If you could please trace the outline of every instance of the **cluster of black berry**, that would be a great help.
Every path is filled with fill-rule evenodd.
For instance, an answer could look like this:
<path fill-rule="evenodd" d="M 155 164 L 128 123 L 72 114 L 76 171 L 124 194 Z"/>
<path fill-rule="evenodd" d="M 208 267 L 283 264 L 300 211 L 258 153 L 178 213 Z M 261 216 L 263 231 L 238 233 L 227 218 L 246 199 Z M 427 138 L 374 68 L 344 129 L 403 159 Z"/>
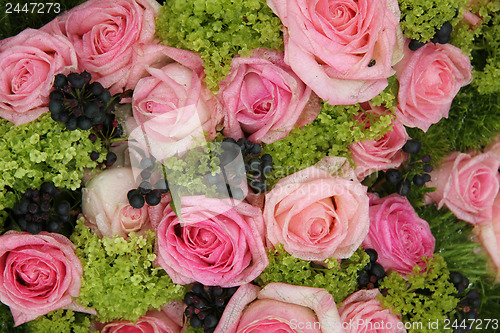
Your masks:
<path fill-rule="evenodd" d="M 265 193 L 268 189 L 268 185 L 266 182 L 266 177 L 273 169 L 273 161 L 271 155 L 267 154 L 260 155 L 262 151 L 262 147 L 258 144 L 244 138 L 242 138 L 237 141 L 230 139 L 226 139 L 227 141 L 236 143 L 240 149 L 242 153 L 245 164 L 245 169 L 249 186 L 254 193 Z"/>
<path fill-rule="evenodd" d="M 430 155 L 425 154 L 420 160 L 415 160 L 412 158 L 404 162 L 400 170 L 391 168 L 386 171 L 386 180 L 390 183 L 396 185 L 396 192 L 403 196 L 407 196 L 411 191 L 412 181 L 415 186 L 420 187 L 424 186 L 426 182 L 430 181 L 432 177 L 428 173 L 432 171 L 431 159 Z M 402 149 L 405 152 L 411 155 L 415 155 L 419 153 L 421 149 L 421 143 L 418 141 L 413 139 L 406 142 Z M 419 167 L 423 169 L 423 174 L 414 170 Z"/>
<path fill-rule="evenodd" d="M 363 268 L 363 272 L 357 277 L 358 284 L 360 288 L 365 288 L 369 289 L 378 288 L 380 282 L 385 276 L 385 271 L 382 265 L 376 262 L 378 258 L 377 252 L 373 249 L 365 249 L 365 252 L 370 256 L 370 262 Z"/>
<path fill-rule="evenodd" d="M 106 166 L 107 167 L 111 167 L 117 160 L 117 155 L 113 152 L 108 152 L 104 161 L 99 164 L 98 167 Z M 93 151 L 90 154 L 90 158 L 93 162 L 94 161 L 98 160 L 100 155 L 99 152 Z"/>
<path fill-rule="evenodd" d="M 465 292 L 469 285 L 469 281 L 466 276 L 458 272 L 454 271 L 450 273 L 450 282 L 454 285 L 458 292 L 458 295 L 463 294 L 459 303 L 458 302 L 457 310 L 454 315 L 454 318 L 450 318 L 450 322 L 456 321 L 461 324 L 453 326 L 454 332 L 458 333 L 462 333 L 473 330 L 470 324 L 480 316 L 478 310 L 481 305 L 481 300 L 479 292 L 475 289 L 471 289 L 464 295 Z"/>
<path fill-rule="evenodd" d="M 90 83 L 91 79 L 91 74 L 87 72 L 79 73 L 71 73 L 66 76 L 62 74 L 55 75 L 54 86 L 55 90 L 50 93 L 49 109 L 53 120 L 64 123 L 68 130 L 74 130 L 78 128 L 84 130 L 89 130 L 94 126 L 99 130 L 113 127 L 115 118 L 114 114 L 107 112 L 107 107 L 111 100 L 111 94 L 98 82 Z"/>
<path fill-rule="evenodd" d="M 184 313 L 190 321 L 190 325 L 194 328 L 202 328 L 205 333 L 212 333 L 217 325 L 227 304 L 237 289 L 237 287 L 229 288 L 223 288 L 219 286 L 204 286 L 199 283 L 195 283 L 193 286 L 191 291 L 185 294 L 184 301 L 187 305 Z"/>
<path fill-rule="evenodd" d="M 436 43 L 443 44 L 449 43 L 451 39 L 452 27 L 451 23 L 449 22 L 445 22 L 438 30 L 437 28 L 434 36 L 431 40 L 432 43 Z M 409 44 L 408 46 L 410 50 L 415 51 L 426 44 L 427 43 L 420 42 L 422 41 L 412 39 Z"/>
<path fill-rule="evenodd" d="M 133 189 L 128 192 L 127 196 L 130 205 L 134 208 L 139 209 L 143 207 L 145 203 L 151 206 L 155 206 L 161 202 L 161 195 L 169 191 L 168 183 L 165 179 L 161 179 L 153 186 L 150 181 L 151 176 L 156 164 L 155 159 L 147 157 L 142 159 L 140 163 L 142 171 L 140 176 L 142 181 L 137 189 Z"/>
<path fill-rule="evenodd" d="M 61 190 L 55 187 L 53 183 L 46 182 L 41 185 L 40 189 L 28 189 L 22 196 L 21 200 L 13 207 L 13 217 L 22 231 L 26 231 L 32 234 L 37 234 L 44 231 L 59 233 L 63 230 L 66 225 L 71 225 L 71 205 L 69 201 L 63 199 L 61 195 Z"/>

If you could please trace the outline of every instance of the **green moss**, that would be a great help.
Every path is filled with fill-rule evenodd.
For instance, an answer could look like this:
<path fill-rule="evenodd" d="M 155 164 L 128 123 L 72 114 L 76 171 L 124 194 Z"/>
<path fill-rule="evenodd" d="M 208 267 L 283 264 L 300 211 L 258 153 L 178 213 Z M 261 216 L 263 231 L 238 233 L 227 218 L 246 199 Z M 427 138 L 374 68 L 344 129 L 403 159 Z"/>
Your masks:
<path fill-rule="evenodd" d="M 100 321 L 109 321 L 115 319 L 121 319 L 135 321 L 149 310 L 153 308 L 157 309 L 174 299 L 181 299 L 185 291 L 183 286 L 174 284 L 163 269 L 152 264 L 156 257 L 154 253 L 155 236 L 152 231 L 148 232 L 146 237 L 132 235 L 128 241 L 122 238 L 100 238 L 96 235 L 91 233 L 90 229 L 84 226 L 83 220 L 79 220 L 71 239 L 77 248 L 76 252 L 82 263 L 83 269 L 82 285 L 78 301 L 84 306 L 97 309 Z"/>
<path fill-rule="evenodd" d="M 205 81 L 210 89 L 217 92 L 219 83 L 229 72 L 232 58 L 237 55 L 249 55 L 251 50 L 260 47 L 266 47 L 272 49 L 283 49 L 283 39 L 280 29 L 280 20 L 273 13 L 264 0 L 187 0 L 173 0 L 167 2 L 161 9 L 156 22 L 156 32 L 162 42 L 167 45 L 189 50 L 199 52 L 204 62 L 206 77 Z"/>
<path fill-rule="evenodd" d="M 323 267 L 304 260 L 299 259 L 285 252 L 282 245 L 280 243 L 275 250 L 268 250 L 269 264 L 257 280 L 260 286 L 264 286 L 269 283 L 274 282 L 280 282 L 300 286 L 323 288 L 333 295 L 335 300 L 338 305 L 358 288 L 357 278 L 359 274 L 369 261 L 369 257 L 360 247 L 350 258 L 342 260 L 340 264 L 336 258 L 327 259 L 325 262 L 328 268 Z"/>

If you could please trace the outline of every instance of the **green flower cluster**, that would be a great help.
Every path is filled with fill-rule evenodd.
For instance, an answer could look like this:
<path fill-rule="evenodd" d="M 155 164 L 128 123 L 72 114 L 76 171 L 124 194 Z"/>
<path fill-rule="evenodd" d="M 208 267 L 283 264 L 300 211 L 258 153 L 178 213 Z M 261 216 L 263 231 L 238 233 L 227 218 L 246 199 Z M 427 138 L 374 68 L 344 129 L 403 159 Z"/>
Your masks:
<path fill-rule="evenodd" d="M 272 49 L 283 49 L 283 38 L 280 29 L 280 20 L 266 4 L 266 0 L 173 0 L 167 2 L 161 9 L 156 22 L 156 32 L 162 42 L 167 45 L 192 51 L 199 52 L 204 62 L 206 77 L 205 81 L 210 89 L 217 92 L 219 83 L 229 72 L 232 58 L 239 54 L 243 56 L 249 55 L 251 50 L 261 47 L 266 47 Z"/>
<path fill-rule="evenodd" d="M 370 126 L 366 128 L 365 124 L 359 122 L 355 117 L 364 110 L 358 105 L 341 105 L 333 106 L 323 102 L 320 113 L 313 123 L 294 130 L 285 138 L 265 146 L 263 152 L 272 155 L 274 166 L 274 170 L 267 179 L 272 184 L 281 178 L 315 164 L 325 156 L 349 156 L 348 150 L 349 144 L 367 139 L 373 140 L 381 137 L 389 131 L 393 116 L 387 115 L 376 117 L 368 115 Z"/>
<path fill-rule="evenodd" d="M 299 259 L 285 252 L 282 244 L 279 244 L 275 250 L 267 250 L 269 260 L 269 264 L 257 280 L 260 286 L 264 286 L 272 282 L 280 282 L 299 286 L 303 286 L 326 289 L 333 296 L 338 306 L 351 294 L 356 291 L 358 286 L 357 279 L 358 275 L 369 262 L 369 257 L 362 248 L 358 249 L 351 257 L 340 262 L 335 258 L 330 258 L 325 261 L 326 267 L 314 264 L 312 262 Z"/>
<path fill-rule="evenodd" d="M 79 130 L 67 131 L 64 125 L 53 121 L 47 113 L 32 122 L 19 126 L 0 118 L 0 211 L 6 208 L 12 208 L 17 201 L 19 195 L 29 188 L 37 188 L 45 181 L 52 181 L 57 187 L 75 190 L 81 186 L 81 179 L 86 168 L 95 168 L 98 162 L 102 161 L 105 155 L 105 147 L 99 139 L 93 143 L 88 137 L 89 132 Z M 93 151 L 101 153 L 100 161 L 92 161 L 89 154 Z M 4 219 L 0 218 L 0 229 Z"/>
<path fill-rule="evenodd" d="M 466 4 L 468 4 L 469 0 L 449 0 L 445 1 L 441 0 L 398 0 L 401 13 L 401 17 L 400 26 L 405 36 L 414 39 L 424 42 L 430 41 L 437 30 L 447 21 L 451 21 L 452 25 L 456 25 L 458 21 L 457 13 L 461 13 Z"/>
<path fill-rule="evenodd" d="M 83 270 L 82 285 L 78 301 L 84 306 L 96 309 L 99 315 L 99 320 L 104 321 L 119 319 L 134 321 L 151 309 L 158 309 L 172 300 L 181 299 L 185 292 L 184 286 L 174 284 L 164 270 L 159 267 L 155 267 L 153 263 L 156 257 L 154 253 L 155 235 L 150 230 L 145 237 L 131 234 L 129 241 L 122 238 L 100 238 L 84 225 L 83 220 L 79 220 L 71 239 L 76 247 L 76 253 L 82 262 Z"/>
<path fill-rule="evenodd" d="M 441 332 L 445 332 L 443 323 L 446 318 L 447 314 L 453 311 L 457 305 L 459 300 L 454 295 L 457 291 L 451 282 L 448 281 L 449 273 L 445 260 L 438 254 L 434 254 L 434 257 L 427 260 L 427 270 L 423 271 L 417 264 L 414 268 L 412 273 L 405 278 L 393 271 L 381 281 L 379 288 L 384 291 L 385 296 L 381 296 L 381 304 L 387 308 L 392 308 L 393 312 L 398 313 L 402 315 L 403 322 L 417 323 L 422 323 L 420 330 L 413 327 L 408 330 L 410 333 L 415 332 L 436 332 L 427 325 L 430 322 L 440 321 L 439 328 Z"/>

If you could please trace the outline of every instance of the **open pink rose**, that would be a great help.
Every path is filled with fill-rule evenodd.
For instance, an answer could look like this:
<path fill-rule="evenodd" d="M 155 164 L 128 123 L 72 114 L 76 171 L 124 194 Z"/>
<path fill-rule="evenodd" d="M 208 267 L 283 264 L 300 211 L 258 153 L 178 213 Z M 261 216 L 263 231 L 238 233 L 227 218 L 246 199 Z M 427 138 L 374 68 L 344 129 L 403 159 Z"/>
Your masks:
<path fill-rule="evenodd" d="M 319 99 L 311 91 L 284 62 L 282 53 L 263 48 L 254 50 L 253 57 L 235 57 L 231 64 L 231 72 L 227 78 L 221 82 L 218 96 L 221 102 L 225 116 L 225 125 L 224 134 L 235 139 L 243 138 L 245 132 L 251 141 L 270 143 L 286 137 L 294 127 L 300 127 L 313 121 L 320 111 Z"/>
<path fill-rule="evenodd" d="M 65 13 L 60 16 L 46 26 L 41 28 L 49 32 L 66 36 L 76 49 L 81 70 L 86 70 L 92 74 L 94 79 L 98 81 L 113 94 L 121 92 L 123 88 L 134 89 L 134 85 L 128 84 L 129 75 L 132 68 L 134 53 L 140 53 L 143 46 L 153 42 L 155 30 L 155 19 L 159 12 L 160 5 L 155 0 L 89 0 Z"/>
<path fill-rule="evenodd" d="M 150 229 L 150 225 L 148 216 L 147 205 L 140 209 L 133 208 L 128 202 L 127 191 L 138 188 L 131 168 L 120 167 L 105 170 L 90 180 L 86 185 L 82 192 L 82 212 L 90 223 L 96 226 L 99 231 L 103 236 L 112 238 L 115 234 L 121 237 L 126 237 L 131 232 L 139 232 Z"/>
<path fill-rule="evenodd" d="M 268 4 L 279 17 L 284 25 L 285 61 L 292 69 L 318 96 L 334 105 L 343 104 L 353 104 L 366 101 L 378 95 L 387 85 L 387 78 L 393 75 L 392 64 L 400 59 L 400 52 L 395 52 L 402 47 L 398 37 L 398 26 L 400 13 L 397 0 L 367 0 L 351 1 L 317 0 L 313 1 L 301 0 L 267 0 Z"/>
<path fill-rule="evenodd" d="M 368 207 L 369 201 L 366 188 L 357 181 L 333 175 L 318 166 L 313 166 L 281 179 L 271 191 L 265 195 L 264 220 L 266 225 L 268 242 L 273 245 L 283 244 L 285 251 L 301 259 L 308 260 L 324 260 L 330 257 L 347 258 L 360 246 L 369 229 Z M 328 158 L 325 164 L 334 163 L 338 160 L 346 161 L 340 158 Z"/>
<path fill-rule="evenodd" d="M 175 302 L 171 302 L 160 311 L 155 310 L 147 312 L 144 316 L 140 317 L 136 322 L 124 321 L 114 321 L 104 324 L 100 331 L 102 333 L 180 333 L 183 325 L 183 306 L 178 306 L 181 304 L 175 304 Z"/>
<path fill-rule="evenodd" d="M 73 305 L 72 297 L 78 297 L 81 285 L 82 266 L 74 251 L 74 246 L 67 238 L 61 235 L 44 232 L 34 235 L 12 231 L 0 236 L 0 301 L 10 307 L 16 326 L 34 319 L 51 311 Z"/>
<path fill-rule="evenodd" d="M 268 261 L 263 242 L 263 222 L 260 210 L 245 203 L 240 203 L 235 207 L 231 206 L 231 201 L 200 196 L 181 197 L 181 205 L 180 212 L 182 221 L 178 218 L 169 205 L 165 206 L 162 215 L 152 214 L 161 219 L 157 227 L 157 262 L 177 284 L 187 284 L 197 281 L 205 285 L 219 285 L 223 287 L 237 286 L 249 282 L 258 277 L 267 265 Z M 157 221 L 152 221 L 153 225 L 157 225 Z"/>
<path fill-rule="evenodd" d="M 392 129 L 386 134 L 378 140 L 365 140 L 351 144 L 349 148 L 352 158 L 355 163 L 355 172 L 359 180 L 363 180 L 368 175 L 376 171 L 399 167 L 403 160 L 404 154 L 401 149 L 409 138 L 404 126 L 395 118 L 392 123 Z M 387 114 L 387 110 L 382 107 L 373 107 L 367 104 L 363 107 L 366 107 L 365 111 L 370 114 L 377 115 Z M 360 121 L 367 121 L 366 116 L 363 112 L 360 116 Z"/>
<path fill-rule="evenodd" d="M 344 327 L 351 333 L 358 333 L 373 332 L 382 333 L 386 332 L 397 333 L 401 333 L 406 332 L 404 325 L 401 321 L 401 317 L 392 313 L 391 310 L 383 307 L 377 298 L 380 294 L 379 289 L 371 289 L 369 290 L 360 290 L 347 298 L 339 309 L 340 317 Z"/>
<path fill-rule="evenodd" d="M 496 198 L 493 204 L 493 210 L 492 219 L 476 226 L 473 230 L 474 234 L 476 234 L 480 242 L 486 250 L 492 262 L 492 266 L 494 273 L 495 279 L 495 283 L 500 283 L 500 194 L 497 194 Z"/>
<path fill-rule="evenodd" d="M 409 127 L 417 127 L 424 131 L 444 117 L 447 118 L 452 101 L 461 87 L 469 84 L 472 78 L 471 72 L 472 68 L 469 57 L 465 56 L 460 49 L 450 44 L 439 44 L 429 43 L 415 51 L 411 51 L 407 46 L 410 40 L 407 40 L 404 58 L 394 66 L 400 86 L 398 94 L 398 100 L 399 104 L 396 111 L 396 116 L 400 122 Z"/>
<path fill-rule="evenodd" d="M 271 283 L 261 290 L 257 286 L 249 284 L 241 286 L 233 296 L 226 307 L 222 317 L 213 333 L 237 333 L 279 332 L 288 333 L 296 332 L 313 333 L 338 333 L 343 332 L 337 308 L 332 295 L 323 289 L 297 286 L 280 283 Z"/>
<path fill-rule="evenodd" d="M 411 204 L 406 198 L 393 193 L 392 195 L 382 198 L 372 197 L 370 201 L 370 230 L 363 243 L 364 248 L 371 248 L 377 251 L 378 255 L 378 261 L 386 270 L 393 270 L 403 275 L 411 274 L 414 266 L 418 265 L 424 270 L 426 266 L 422 257 L 430 257 L 434 254 L 435 240 L 428 224 L 425 220 L 419 218 Z"/>
<path fill-rule="evenodd" d="M 69 41 L 60 36 L 53 36 L 39 30 L 27 29 L 16 36 L 10 38 L 0 44 L 0 93 L 0 116 L 18 125 L 32 121 L 42 114 L 48 111 L 49 94 L 52 89 L 55 75 L 59 73 L 67 73 L 71 70 L 76 70 L 78 64 L 75 50 Z"/>
<path fill-rule="evenodd" d="M 140 142 L 148 141 L 153 155 L 160 160 L 183 152 L 190 148 L 196 140 L 203 139 L 206 133 L 211 140 L 215 137 L 215 127 L 218 120 L 219 106 L 215 97 L 208 89 L 203 81 L 204 75 L 201 57 L 193 52 L 162 46 L 157 50 L 169 63 L 160 68 L 146 67 L 150 75 L 139 80 L 133 94 L 132 103 L 134 117 L 144 135 L 144 139 L 132 132 L 132 136 Z M 172 63 L 172 59 L 177 61 Z"/>
<path fill-rule="evenodd" d="M 444 160 L 439 168 L 431 172 L 432 181 L 426 185 L 432 187 L 436 187 L 436 191 L 428 194 L 429 198 L 434 202 L 438 202 L 438 209 L 445 205 L 460 219 L 468 222 L 472 224 L 477 224 L 492 219 L 493 202 L 500 188 L 500 176 L 498 172 L 500 165 L 500 159 L 492 153 L 489 152 L 472 156 L 466 153 L 454 152 Z"/>

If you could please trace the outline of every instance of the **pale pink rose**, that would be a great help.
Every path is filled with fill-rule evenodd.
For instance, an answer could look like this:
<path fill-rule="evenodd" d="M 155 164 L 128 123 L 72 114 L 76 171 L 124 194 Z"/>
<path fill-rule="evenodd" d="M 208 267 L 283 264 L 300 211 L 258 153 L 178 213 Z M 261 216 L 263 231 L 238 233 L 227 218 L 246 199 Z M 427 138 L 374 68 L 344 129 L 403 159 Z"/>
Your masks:
<path fill-rule="evenodd" d="M 124 321 L 114 321 L 106 323 L 100 329 L 100 333 L 180 333 L 183 326 L 183 312 L 180 306 L 173 307 L 171 302 L 160 311 L 156 310 L 148 311 L 145 315 L 139 318 L 136 322 Z M 180 309 L 182 311 L 176 311 Z"/>
<path fill-rule="evenodd" d="M 52 89 L 55 75 L 59 73 L 67 74 L 71 70 L 76 70 L 78 65 L 75 50 L 69 41 L 60 36 L 52 36 L 40 30 L 27 29 L 16 36 L 10 38 L 0 44 L 0 93 L 0 117 L 8 120 L 17 125 L 27 123 L 34 120 L 42 114 L 48 111 L 49 94 Z"/>
<path fill-rule="evenodd" d="M 495 283 L 500 283 L 500 194 L 497 194 L 496 198 L 493 205 L 493 212 L 491 220 L 480 224 L 476 226 L 473 230 L 474 234 L 476 234 L 480 242 L 483 246 L 491 259 L 495 278 Z"/>
<path fill-rule="evenodd" d="M 263 289 L 251 284 L 244 285 L 239 288 L 228 303 L 214 333 L 237 333 L 277 332 L 290 333 L 294 332 L 315 333 L 337 333 L 344 332 L 333 296 L 324 289 L 297 286 L 280 283 L 270 283 Z"/>
<path fill-rule="evenodd" d="M 394 66 L 400 86 L 399 85 L 398 100 L 399 104 L 396 111 L 396 116 L 405 126 L 421 128 L 424 132 L 433 124 L 439 122 L 443 117 L 447 118 L 452 101 L 461 87 L 470 83 L 472 79 L 470 59 L 462 53 L 462 50 L 450 44 L 439 44 L 429 43 L 415 51 L 411 51 L 407 46 L 410 40 L 407 40 L 404 58 Z"/>
<path fill-rule="evenodd" d="M 287 136 L 294 127 L 300 127 L 313 121 L 320 111 L 319 99 L 315 94 L 311 94 L 311 89 L 304 84 L 284 61 L 283 53 L 262 48 L 254 50 L 252 57 L 234 57 L 231 64 L 231 73 L 219 84 L 220 88 L 218 95 L 222 105 L 225 116 L 225 122 L 224 135 L 237 139 L 249 135 L 248 139 L 254 142 L 271 143 Z"/>
<path fill-rule="evenodd" d="M 204 75 L 202 61 L 199 55 L 188 51 L 166 47 L 158 47 L 157 51 L 164 55 L 165 59 L 173 59 L 179 62 L 170 62 L 161 68 L 147 67 L 147 71 L 150 75 L 139 80 L 136 87 L 132 98 L 133 114 L 142 132 L 137 136 L 133 131 L 132 135 L 141 145 L 147 141 L 153 155 L 159 160 L 181 153 L 192 147 L 196 141 L 204 138 L 205 133 L 210 140 L 215 137 L 215 127 L 218 121 L 219 105 L 215 97 L 208 89 L 203 81 Z"/>
<path fill-rule="evenodd" d="M 205 285 L 219 285 L 223 287 L 237 286 L 249 282 L 258 277 L 267 265 L 268 261 L 263 242 L 263 225 L 262 214 L 260 210 L 245 203 L 239 203 L 236 207 L 232 206 L 230 200 L 210 198 L 202 196 L 181 197 L 181 205 L 180 212 L 182 221 L 178 218 L 169 205 L 164 206 L 163 215 L 153 214 L 161 219 L 156 229 L 157 235 L 157 262 L 177 284 L 187 284 L 197 281 Z M 157 221 L 152 221 L 153 225 L 157 225 Z"/>
<path fill-rule="evenodd" d="M 377 251 L 378 255 L 378 262 L 387 270 L 393 270 L 404 275 L 411 274 L 414 266 L 418 265 L 424 270 L 426 265 L 422 257 L 430 257 L 434 254 L 435 240 L 432 234 L 428 223 L 424 220 L 418 217 L 413 207 L 407 198 L 394 194 L 383 198 L 373 196 L 370 201 L 370 230 L 363 243 L 364 248 L 371 248 Z"/>
<path fill-rule="evenodd" d="M 120 93 L 123 88 L 134 89 L 133 85 L 128 82 L 130 72 L 133 68 L 132 64 L 136 53 L 142 53 L 141 48 L 154 42 L 155 24 L 155 19 L 158 15 L 160 6 L 155 0 L 89 0 L 58 17 L 42 29 L 49 32 L 66 36 L 76 49 L 81 71 L 85 70 L 91 73 L 94 79 L 110 90 L 112 94 Z"/>
<path fill-rule="evenodd" d="M 333 256 L 337 258 L 348 258 L 360 246 L 369 229 L 369 219 L 368 215 L 369 199 L 367 195 L 367 188 L 357 181 L 335 176 L 316 165 L 300 171 L 287 177 L 280 179 L 274 188 L 266 194 L 264 212 L 264 219 L 266 226 L 268 243 L 274 245 L 283 244 L 285 251 L 303 260 L 324 260 Z"/>
<path fill-rule="evenodd" d="M 67 238 L 61 235 L 44 232 L 34 235 L 12 231 L 0 236 L 0 301 L 10 307 L 16 326 L 34 319 L 56 309 L 72 307 L 73 303 L 72 297 L 78 297 L 81 285 L 82 266 L 74 251 L 74 246 Z"/>
<path fill-rule="evenodd" d="M 351 333 L 365 333 L 374 332 L 381 333 L 385 332 L 398 333 L 406 332 L 400 316 L 392 313 L 391 309 L 384 308 L 378 299 L 377 299 L 381 292 L 377 289 L 372 289 L 368 290 L 359 290 L 344 300 L 339 310 L 341 320 L 344 326 Z"/>
<path fill-rule="evenodd" d="M 105 170 L 100 173 L 91 179 L 82 190 L 82 211 L 87 220 L 96 227 L 101 234 L 106 237 L 112 237 L 117 234 L 120 237 L 126 237 L 131 232 L 139 233 L 151 228 L 148 216 L 147 205 L 140 209 L 133 208 L 128 202 L 127 193 L 138 186 L 135 180 L 132 168 L 120 167 Z"/>
<path fill-rule="evenodd" d="M 500 165 L 500 159 L 492 153 L 484 153 L 473 156 L 465 153 L 455 152 L 449 155 L 442 163 L 439 168 L 431 172 L 431 182 L 425 184 L 429 187 L 436 187 L 436 191 L 428 194 L 429 198 L 434 202 L 438 202 L 438 208 L 445 206 L 449 208 L 459 219 L 466 221 L 472 224 L 478 224 L 492 219 L 493 202 L 500 188 L 500 176 L 498 172 Z"/>
<path fill-rule="evenodd" d="M 403 161 L 404 154 L 401 149 L 410 138 L 407 133 L 405 127 L 395 118 L 392 123 L 392 129 L 378 140 L 365 140 L 351 144 L 349 147 L 351 153 L 351 157 L 355 163 L 355 173 L 360 181 L 373 172 L 381 170 L 385 171 L 390 168 L 396 168 L 400 166 Z M 387 114 L 387 110 L 382 107 L 373 107 L 367 104 L 363 107 L 366 107 L 365 111 L 370 114 L 377 115 Z M 367 117 L 365 113 L 361 113 L 359 121 L 367 121 Z"/>
<path fill-rule="evenodd" d="M 369 0 L 349 1 L 317 0 L 313 1 L 301 0 L 267 0 L 268 4 L 281 20 L 284 26 L 285 61 L 292 69 L 318 96 L 334 105 L 343 104 L 353 104 L 369 100 L 379 94 L 388 85 L 387 78 L 393 75 L 392 65 L 400 59 L 401 38 L 398 38 L 398 26 L 400 14 L 397 0 Z"/>

